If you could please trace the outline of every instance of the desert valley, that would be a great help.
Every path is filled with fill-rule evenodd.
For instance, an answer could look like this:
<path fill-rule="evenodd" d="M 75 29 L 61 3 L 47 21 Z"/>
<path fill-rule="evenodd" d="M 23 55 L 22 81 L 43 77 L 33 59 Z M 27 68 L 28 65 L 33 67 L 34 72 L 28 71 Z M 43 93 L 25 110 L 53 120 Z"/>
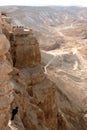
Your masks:
<path fill-rule="evenodd" d="M 0 17 L 0 115 L 1 113 L 0 120 L 0 130 L 87 130 L 87 7 L 76 7 L 48 6 L 44 7 L 12 6 L 2 6 L 0 9 L 1 14 Z M 12 115 L 14 110 L 17 111 L 15 115 Z"/>

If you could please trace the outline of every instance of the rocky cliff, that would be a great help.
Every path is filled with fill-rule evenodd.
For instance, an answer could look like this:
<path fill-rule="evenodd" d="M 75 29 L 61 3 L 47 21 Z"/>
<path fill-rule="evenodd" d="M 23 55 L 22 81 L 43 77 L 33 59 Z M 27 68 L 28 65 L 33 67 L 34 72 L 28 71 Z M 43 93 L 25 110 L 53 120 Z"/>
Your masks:
<path fill-rule="evenodd" d="M 9 80 L 10 82 L 10 77 L 8 76 L 8 72 L 9 74 L 12 70 L 12 68 L 10 64 L 6 58 L 6 55 L 5 55 L 8 51 L 10 47 L 10 44 L 6 37 L 2 34 L 0 34 L 0 123 L 1 121 L 0 129 L 4 129 L 5 130 L 8 122 L 9 116 L 10 99 L 9 95 L 10 91 L 10 87 L 9 87 L 10 85 Z"/>
<path fill-rule="evenodd" d="M 86 82 L 83 82 L 87 79 L 78 78 L 76 77 L 61 71 L 58 74 L 51 71 L 49 71 L 50 76 L 44 73 L 44 71 L 41 64 L 41 58 L 40 53 L 39 44 L 33 33 L 31 29 L 23 27 L 24 26 L 13 26 L 9 20 L 12 20 L 4 14 L 2 14 L 0 20 L 1 25 L 0 42 L 0 123 L 0 130 L 87 130 L 87 124 L 86 103 L 87 95 L 85 90 L 86 90 Z M 63 53 L 62 57 L 59 57 L 63 59 L 61 61 L 60 59 L 61 66 L 63 63 L 66 65 L 62 66 L 62 69 L 68 67 L 69 68 L 71 61 L 76 60 L 78 61 L 78 56 L 77 56 L 73 53 L 67 54 Z M 79 50 L 79 53 L 83 54 L 86 58 L 86 49 L 84 55 L 83 51 L 84 48 Z M 50 53 L 42 55 L 45 57 L 49 55 L 49 54 Z M 84 92 L 85 97 L 84 99 L 83 93 L 80 92 Z M 52 80 L 57 84 L 55 84 L 50 80 Z M 55 65 L 54 70 L 57 69 Z M 79 88 L 83 85 L 83 88 Z M 83 100 L 84 102 L 85 105 L 83 105 Z M 80 87 L 77 87 L 79 84 L 80 86 Z M 80 82 L 83 83 L 80 85 Z M 71 57 L 67 59 L 67 57 Z M 72 65 L 73 67 L 73 62 Z M 80 68 L 75 68 L 78 69 Z M 78 95 L 77 93 L 78 90 Z"/>
<path fill-rule="evenodd" d="M 1 115 L 0 118 L 1 126 L 0 124 L 0 129 L 6 130 L 52 130 L 57 129 L 57 114 L 56 93 L 56 88 L 55 84 L 48 79 L 44 73 L 40 61 L 41 63 L 41 58 L 40 54 L 39 45 L 36 39 L 33 35 L 31 31 L 31 30 L 23 28 L 24 27 L 11 27 L 9 31 L 9 26 L 12 26 L 7 23 L 5 19 L 7 19 L 5 16 L 3 22 L 3 15 L 1 18 L 3 24 L 2 25 L 2 31 L 0 35 L 0 83 L 0 111 Z"/>

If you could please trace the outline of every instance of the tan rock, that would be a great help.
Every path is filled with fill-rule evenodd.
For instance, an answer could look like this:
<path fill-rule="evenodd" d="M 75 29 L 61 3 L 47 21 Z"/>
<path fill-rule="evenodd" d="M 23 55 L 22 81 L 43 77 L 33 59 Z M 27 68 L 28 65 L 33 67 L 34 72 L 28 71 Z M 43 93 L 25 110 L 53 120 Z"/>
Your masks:
<path fill-rule="evenodd" d="M 38 100 L 38 106 L 43 110 L 45 117 L 46 124 L 49 130 L 54 130 L 52 129 L 56 130 L 57 126 L 57 109 L 55 97 L 56 93 L 56 89 L 55 85 L 49 80 L 48 79 L 44 80 L 44 81 L 37 85 L 33 86 L 33 93 L 34 97 Z"/>
<path fill-rule="evenodd" d="M 78 106 L 74 103 L 78 103 L 75 101 L 73 101 L 71 96 L 73 92 L 74 91 L 69 91 L 72 93 L 69 93 L 68 89 L 71 87 L 70 84 L 64 85 L 67 83 L 57 79 L 58 85 L 60 89 L 51 81 L 49 80 L 45 74 L 44 74 L 40 64 L 41 60 L 39 46 L 38 42 L 31 32 L 24 32 L 24 27 L 16 27 L 16 30 L 11 30 L 11 26 L 9 23 L 9 26 L 5 25 L 5 30 L 7 33 L 6 37 L 7 36 L 10 41 L 11 45 L 10 51 L 8 54 L 9 47 L 9 43 L 7 43 L 8 40 L 2 35 L 1 41 L 0 62 L 0 116 L 0 130 L 54 130 L 86 130 L 86 115 L 81 115 L 80 114 L 81 118 L 79 118 L 80 111 Z M 71 63 L 73 59 L 72 55 L 66 55 L 65 58 L 65 62 Z M 18 112 L 14 115 L 14 119 L 12 120 L 11 121 L 12 114 L 13 116 L 13 111 L 17 106 L 18 108 Z M 68 92 L 64 91 L 64 87 L 67 87 Z M 53 79 L 55 82 L 55 78 L 53 74 Z M 13 64 L 9 65 L 12 61 L 13 60 Z M 7 21 L 5 16 L 5 22 Z M 10 27 L 10 31 L 9 28 L 7 27 Z M 10 63 L 8 61 L 9 59 Z M 62 60 L 59 61 L 62 62 Z M 11 52 L 11 57 L 10 55 Z M 68 58 L 71 57 L 70 59 Z M 11 59 L 12 56 L 12 60 Z"/>
<path fill-rule="evenodd" d="M 7 53 L 10 47 L 10 43 L 9 42 L 4 34 L 0 34 L 0 56 L 1 56 Z"/>

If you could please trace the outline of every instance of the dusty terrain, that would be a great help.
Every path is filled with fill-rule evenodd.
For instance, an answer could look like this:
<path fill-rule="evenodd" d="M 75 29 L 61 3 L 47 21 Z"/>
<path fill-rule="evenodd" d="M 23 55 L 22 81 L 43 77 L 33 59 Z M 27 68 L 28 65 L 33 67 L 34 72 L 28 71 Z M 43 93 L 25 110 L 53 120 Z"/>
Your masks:
<path fill-rule="evenodd" d="M 6 11 L 7 14 L 13 18 L 13 23 L 19 26 L 28 26 L 33 29 L 34 33 L 38 39 L 40 44 L 40 47 L 45 50 L 51 50 L 59 48 L 64 47 L 64 48 L 68 46 L 68 48 L 74 46 L 87 43 L 86 42 L 87 28 L 87 8 L 77 7 L 60 7 L 56 6 L 46 7 L 29 7 L 21 6 L 23 7 L 17 6 L 8 6 L 4 7 L 0 7 L 1 12 L 2 11 Z"/>
<path fill-rule="evenodd" d="M 9 6 L 5 7 L 0 7 L 1 12 L 2 11 L 6 11 L 6 13 L 13 18 L 11 22 L 19 26 L 27 26 L 33 29 L 36 36 L 39 41 L 40 45 L 41 48 L 45 50 L 51 50 L 63 47 L 70 47 L 86 43 L 87 27 L 87 8 L 77 7 L 60 7 L 56 6 L 46 7 L 36 7 L 14 6 L 10 7 Z"/>
<path fill-rule="evenodd" d="M 3 7 L 0 9 L 7 12 L 8 16 L 14 17 L 13 18 L 12 26 L 16 24 L 16 25 L 20 25 L 29 26 L 34 29 L 34 35 L 30 35 L 26 38 L 17 35 L 15 42 L 15 45 L 12 36 L 10 40 L 11 44 L 11 52 L 13 63 L 13 68 L 17 68 L 12 71 L 12 75 L 11 84 L 12 86 L 10 91 L 15 90 L 12 100 L 11 109 L 15 107 L 14 103 L 19 106 L 19 115 L 15 119 L 12 126 L 18 125 L 19 129 L 28 130 L 28 129 L 35 130 L 87 130 L 87 35 L 86 37 L 87 31 L 87 8 L 73 7 L 19 7 L 15 6 L 13 7 Z M 40 52 L 39 53 L 39 46 L 37 40 L 33 37 L 36 36 L 40 44 Z M 4 29 L 4 32 L 9 40 L 8 34 Z M 44 73 L 41 64 L 42 63 L 44 69 Z M 20 122 L 20 127 L 18 122 L 16 121 Z M 18 97 L 21 96 L 21 99 Z M 9 59 L 7 55 L 8 61 Z M 41 58 L 40 53 L 41 51 Z M 9 101 L 8 104 L 9 107 Z"/>

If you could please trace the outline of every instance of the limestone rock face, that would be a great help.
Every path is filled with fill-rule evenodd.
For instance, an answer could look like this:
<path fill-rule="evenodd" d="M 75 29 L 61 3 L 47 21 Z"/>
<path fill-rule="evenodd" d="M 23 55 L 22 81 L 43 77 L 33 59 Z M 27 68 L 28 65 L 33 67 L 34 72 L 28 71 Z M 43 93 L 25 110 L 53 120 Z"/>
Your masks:
<path fill-rule="evenodd" d="M 56 85 L 51 81 L 50 81 L 44 73 L 41 64 L 41 59 L 38 41 L 36 39 L 33 35 L 31 31 L 24 32 L 25 29 L 23 27 L 19 27 L 13 28 L 11 33 L 11 28 L 9 24 L 10 30 L 8 29 L 7 25 L 2 29 L 6 31 L 5 35 L 7 36 L 8 40 L 6 38 L 2 33 L 1 38 L 1 43 L 0 50 L 1 48 L 0 55 L 0 88 L 0 114 L 1 112 L 0 120 L 1 124 L 0 125 L 0 130 L 52 130 L 71 130 L 69 129 L 68 129 L 67 122 L 65 118 L 59 110 L 59 107 L 57 103 L 57 98 L 56 93 L 57 95 Z M 18 107 L 18 111 L 14 116 L 13 120 L 11 120 L 13 115 L 13 110 L 17 108 L 15 107 Z M 8 39 L 10 41 L 11 47 L 9 45 Z M 10 51 L 8 52 L 9 47 L 10 47 Z"/>
<path fill-rule="evenodd" d="M 28 66 L 32 67 L 37 65 L 40 64 L 41 59 L 40 54 L 39 46 L 38 42 L 34 36 L 32 35 L 21 35 L 23 36 L 17 35 L 19 36 L 14 36 L 14 41 L 15 42 L 11 41 L 12 45 L 12 50 L 13 60 L 14 66 L 19 68 L 20 67 L 24 67 Z"/>
<path fill-rule="evenodd" d="M 9 99 L 9 109 L 8 116 L 9 114 L 7 130 L 57 130 L 58 121 L 57 120 L 57 112 L 56 93 L 56 88 L 55 84 L 48 79 L 44 73 L 40 63 L 41 62 L 41 58 L 40 53 L 38 41 L 36 39 L 33 35 L 32 33 L 24 32 L 25 29 L 22 27 L 16 27 L 16 29 L 14 28 L 10 34 L 9 30 L 5 31 L 8 32 L 7 37 L 9 40 L 11 45 L 10 52 L 11 56 L 12 56 L 12 60 L 9 58 L 10 56 L 7 55 L 7 59 L 11 62 L 13 61 L 13 71 L 10 72 L 10 73 L 7 71 L 11 77 L 11 79 L 9 81 L 9 87 L 8 85 L 9 93 L 8 91 Z M 12 114 L 13 116 L 13 111 L 17 106 L 18 108 L 18 113 L 15 115 L 13 120 L 11 120 Z"/>
<path fill-rule="evenodd" d="M 10 128 L 12 127 L 18 128 L 18 130 L 22 129 L 25 130 L 30 130 L 28 129 L 35 130 L 50 130 L 57 129 L 57 112 L 56 97 L 56 89 L 55 84 L 54 84 L 48 79 L 47 79 L 42 70 L 40 65 L 32 68 L 26 67 L 28 68 L 23 68 L 18 71 L 15 72 L 10 82 L 10 87 L 12 92 L 10 96 L 11 98 L 12 96 L 11 110 L 17 106 L 18 106 L 19 110 L 17 115 L 15 116 L 14 123 L 11 122 Z M 22 125 L 19 125 L 20 124 Z"/>
<path fill-rule="evenodd" d="M 38 41 L 36 39 L 32 33 L 28 30 L 25 32 L 26 29 L 23 27 L 11 27 L 10 32 L 6 26 L 5 27 L 7 34 L 6 37 L 7 35 L 8 41 L 3 34 L 1 35 L 0 54 L 0 130 L 86 130 L 87 120 L 87 116 L 85 112 L 81 117 L 79 107 L 80 105 L 76 106 L 80 103 L 79 99 L 77 104 L 77 101 L 73 101 L 72 98 L 77 96 L 75 95 L 72 97 L 73 90 L 69 91 L 70 84 L 65 85 L 66 83 L 60 80 L 59 80 L 55 78 L 57 77 L 52 74 L 52 78 L 50 77 L 53 81 L 58 80 L 55 82 L 59 82 L 57 87 L 51 80 L 49 80 L 48 76 L 44 74 L 42 67 L 40 63 L 41 59 Z M 11 47 L 9 46 L 9 44 L 8 39 L 10 41 Z M 80 114 L 81 118 L 78 118 Z M 66 92 L 66 89 L 63 88 L 68 88 Z M 18 111 L 15 109 L 18 108 Z M 69 60 L 66 62 L 70 62 Z M 14 110 L 16 111 L 14 114 Z M 64 58 L 67 59 L 67 57 Z"/>
<path fill-rule="evenodd" d="M 3 34 L 1 34 L 0 37 L 0 130 L 3 130 L 1 129 L 5 130 L 8 123 L 9 115 L 10 100 L 9 95 L 10 88 L 9 87 L 10 84 L 9 83 L 10 78 L 8 74 L 12 71 L 12 68 L 10 64 L 7 60 L 5 55 L 8 51 L 10 46 L 10 43 L 9 42 Z"/>
<path fill-rule="evenodd" d="M 33 93 L 35 100 L 36 98 L 38 102 L 38 106 L 42 109 L 44 113 L 47 126 L 49 129 L 50 130 L 54 130 L 52 129 L 56 130 L 57 126 L 57 111 L 56 98 L 56 94 L 55 96 L 56 92 L 56 88 L 55 86 L 50 80 L 46 79 L 44 81 L 37 85 L 33 86 Z"/>
<path fill-rule="evenodd" d="M 0 34 L 0 56 L 1 56 L 7 53 L 10 47 L 9 41 L 7 39 L 4 34 Z"/>

